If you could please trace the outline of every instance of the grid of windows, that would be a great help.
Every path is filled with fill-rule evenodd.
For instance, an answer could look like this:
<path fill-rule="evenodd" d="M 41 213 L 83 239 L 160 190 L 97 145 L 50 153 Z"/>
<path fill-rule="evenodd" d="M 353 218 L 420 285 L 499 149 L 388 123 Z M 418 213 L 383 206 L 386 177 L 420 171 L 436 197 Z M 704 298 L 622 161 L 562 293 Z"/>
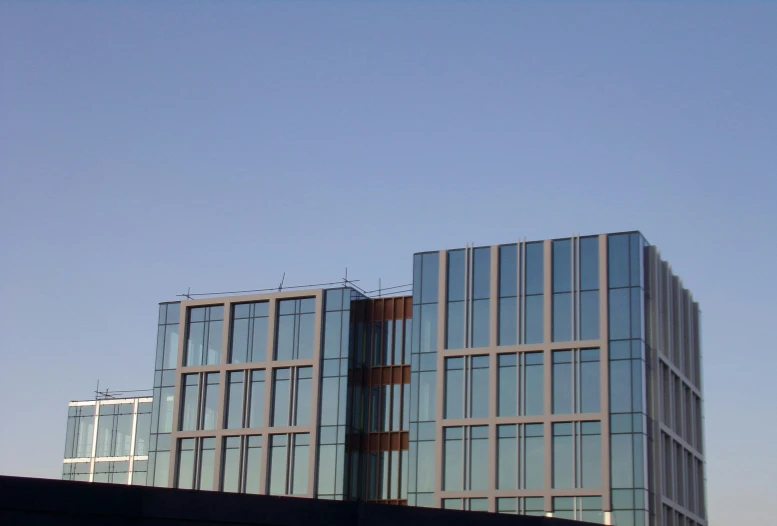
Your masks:
<path fill-rule="evenodd" d="M 108 399 L 85 402 L 74 402 L 69 405 L 65 457 L 63 461 L 63 479 L 120 484 L 146 484 L 149 449 L 151 398 L 130 398 L 128 399 Z"/>

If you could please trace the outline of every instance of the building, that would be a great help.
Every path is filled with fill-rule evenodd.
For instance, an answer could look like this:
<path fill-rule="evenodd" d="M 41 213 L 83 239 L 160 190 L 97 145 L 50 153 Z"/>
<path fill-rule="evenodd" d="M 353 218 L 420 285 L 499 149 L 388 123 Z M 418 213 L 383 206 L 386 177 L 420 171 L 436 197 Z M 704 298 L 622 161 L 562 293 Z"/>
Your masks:
<path fill-rule="evenodd" d="M 62 479 L 69 480 L 123 484 L 145 485 L 148 461 L 148 452 L 152 402 L 152 397 L 132 397 L 69 402 Z"/>
<path fill-rule="evenodd" d="M 638 231 L 414 254 L 412 297 L 368 298 L 354 286 L 208 298 L 160 304 L 148 474 L 148 485 L 221 491 L 407 504 L 417 506 L 554 516 L 624 526 L 649 524 L 693 526 L 706 525 L 699 308 L 670 267 Z"/>

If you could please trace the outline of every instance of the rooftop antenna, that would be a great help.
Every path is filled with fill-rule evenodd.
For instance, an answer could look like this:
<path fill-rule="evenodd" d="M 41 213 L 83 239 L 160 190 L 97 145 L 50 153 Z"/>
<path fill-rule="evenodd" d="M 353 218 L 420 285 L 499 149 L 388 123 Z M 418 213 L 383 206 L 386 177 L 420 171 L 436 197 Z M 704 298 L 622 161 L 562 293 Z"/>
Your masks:
<path fill-rule="evenodd" d="M 382 294 L 382 290 L 381 279 L 379 276 L 379 284 L 378 293 L 378 297 L 381 297 Z"/>
<path fill-rule="evenodd" d="M 283 283 L 285 279 L 285 272 L 284 272 L 278 289 L 279 293 L 282 289 Z"/>
<path fill-rule="evenodd" d="M 99 394 L 99 379 L 98 377 L 97 384 L 95 392 L 95 399 L 97 399 Z"/>

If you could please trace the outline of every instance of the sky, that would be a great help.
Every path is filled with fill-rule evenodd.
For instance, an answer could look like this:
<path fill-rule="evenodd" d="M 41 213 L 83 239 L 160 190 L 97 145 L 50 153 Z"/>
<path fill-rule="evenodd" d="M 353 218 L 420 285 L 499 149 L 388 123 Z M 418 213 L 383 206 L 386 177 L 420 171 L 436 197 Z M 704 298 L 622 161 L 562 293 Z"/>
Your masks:
<path fill-rule="evenodd" d="M 777 353 L 774 335 L 777 207 L 777 2 L 570 2 L 376 1 L 26 2 L 5 0 L 0 5 L 0 400 L 0 474 L 60 477 L 68 400 L 91 398 L 95 388 L 144 389 L 151 388 L 158 302 L 175 300 L 180 293 L 256 289 L 276 286 L 285 272 L 286 285 L 331 282 L 347 274 L 368 289 L 411 282 L 412 252 L 635 229 L 642 231 L 692 291 L 703 312 L 704 387 L 709 516 L 713 524 L 770 522 L 777 471 L 777 412 L 773 390 Z"/>

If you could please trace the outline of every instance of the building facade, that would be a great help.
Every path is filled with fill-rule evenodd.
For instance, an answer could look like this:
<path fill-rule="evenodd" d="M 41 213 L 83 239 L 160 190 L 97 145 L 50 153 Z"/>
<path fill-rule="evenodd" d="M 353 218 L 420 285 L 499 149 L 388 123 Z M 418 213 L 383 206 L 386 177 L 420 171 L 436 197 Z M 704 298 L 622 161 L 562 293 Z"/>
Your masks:
<path fill-rule="evenodd" d="M 146 485 L 152 403 L 152 397 L 134 397 L 129 398 L 76 401 L 69 403 L 62 479 L 69 480 L 137 485 Z"/>
<path fill-rule="evenodd" d="M 624 526 L 658 525 L 689 526 L 706 525 L 699 310 L 691 295 L 639 232 L 631 232 L 419 253 L 413 257 L 413 295 L 371 299 L 352 287 L 209 298 L 160 304 L 148 462 L 148 485 L 343 500 L 361 500 L 430 507 L 554 516 Z"/>

